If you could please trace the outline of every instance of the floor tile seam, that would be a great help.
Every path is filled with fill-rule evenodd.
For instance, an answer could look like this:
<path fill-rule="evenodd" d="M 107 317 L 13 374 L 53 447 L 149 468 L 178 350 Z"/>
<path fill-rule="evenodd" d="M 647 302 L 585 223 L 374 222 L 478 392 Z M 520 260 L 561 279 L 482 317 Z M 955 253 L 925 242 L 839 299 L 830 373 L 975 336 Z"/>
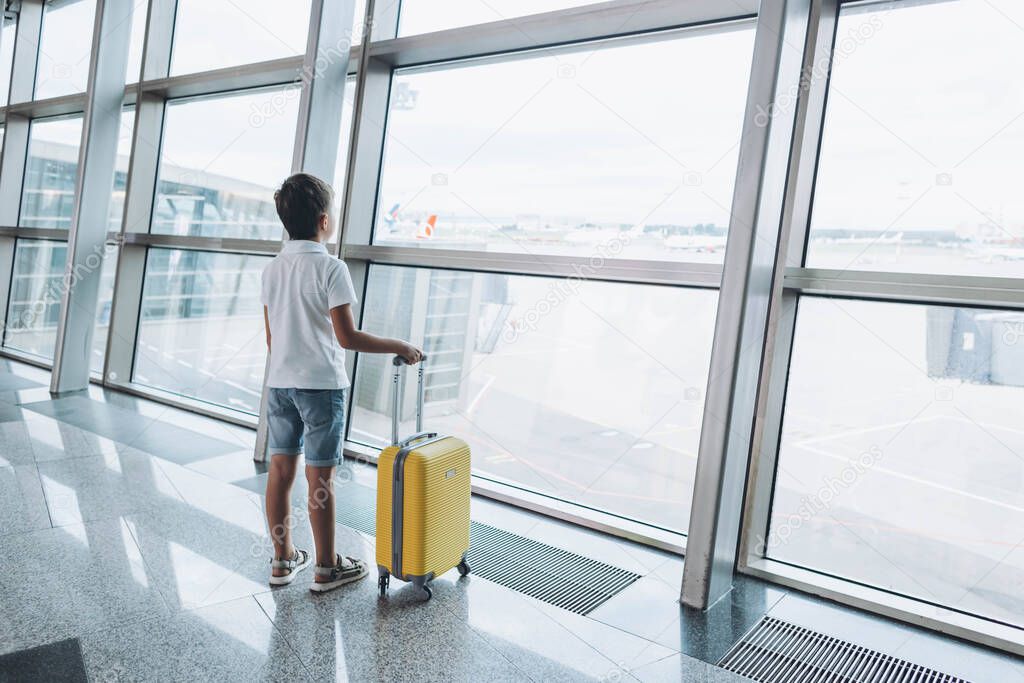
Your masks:
<path fill-rule="evenodd" d="M 526 679 L 534 683 L 538 683 L 535 679 L 520 667 L 513 662 L 474 627 L 467 621 L 463 621 L 460 615 L 456 612 L 454 608 L 442 604 L 442 608 L 446 610 L 454 621 L 465 626 L 470 633 L 495 654 L 505 661 L 513 669 L 521 674 Z"/>
<path fill-rule="evenodd" d="M 308 664 L 303 659 L 288 633 L 278 627 L 275 621 L 257 598 L 257 595 L 262 595 L 270 593 L 272 591 L 266 591 L 256 594 L 252 594 L 250 598 L 270 623 L 273 630 L 278 633 L 293 655 L 303 668 L 309 680 L 315 680 Z"/>
<path fill-rule="evenodd" d="M 158 575 L 155 569 L 146 558 L 146 554 L 142 548 L 133 524 L 130 524 L 126 518 L 122 516 L 120 520 L 130 535 L 145 569 L 148 581 L 150 577 L 157 577 Z M 180 611 L 173 608 L 162 590 L 157 584 L 153 588 L 159 597 L 165 609 L 169 614 L 173 615 Z"/>

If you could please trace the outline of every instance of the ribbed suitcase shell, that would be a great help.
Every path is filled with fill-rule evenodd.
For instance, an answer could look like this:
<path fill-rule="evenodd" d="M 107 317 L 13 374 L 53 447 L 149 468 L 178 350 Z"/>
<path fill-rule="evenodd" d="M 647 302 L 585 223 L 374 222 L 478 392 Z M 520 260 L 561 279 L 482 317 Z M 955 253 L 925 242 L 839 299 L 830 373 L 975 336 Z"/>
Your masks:
<path fill-rule="evenodd" d="M 398 446 L 391 446 L 383 450 L 378 462 L 376 529 L 376 560 L 379 567 L 402 580 L 424 583 L 456 567 L 462 560 L 469 546 L 471 482 L 470 449 L 466 443 L 456 437 L 445 437 L 412 449 L 405 458 L 403 478 L 402 542 L 401 567 L 396 571 L 393 560 L 393 521 L 394 461 L 400 450 Z"/>

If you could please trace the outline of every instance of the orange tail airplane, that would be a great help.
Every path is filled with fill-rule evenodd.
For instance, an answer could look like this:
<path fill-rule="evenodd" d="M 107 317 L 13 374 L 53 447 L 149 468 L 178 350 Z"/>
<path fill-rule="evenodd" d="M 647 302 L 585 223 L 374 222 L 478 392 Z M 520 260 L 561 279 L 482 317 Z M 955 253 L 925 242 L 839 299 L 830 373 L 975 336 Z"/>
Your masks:
<path fill-rule="evenodd" d="M 417 233 L 417 239 L 429 239 L 433 237 L 437 219 L 437 215 L 430 215 L 426 222 L 422 223 L 419 227 Z"/>

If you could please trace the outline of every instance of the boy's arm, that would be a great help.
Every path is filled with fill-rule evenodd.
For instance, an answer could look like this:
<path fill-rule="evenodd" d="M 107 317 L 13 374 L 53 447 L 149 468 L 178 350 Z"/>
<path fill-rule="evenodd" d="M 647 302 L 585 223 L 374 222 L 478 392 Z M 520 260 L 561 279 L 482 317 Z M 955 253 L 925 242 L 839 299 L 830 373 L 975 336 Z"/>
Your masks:
<path fill-rule="evenodd" d="M 330 313 L 336 338 L 343 348 L 359 352 L 394 354 L 400 356 L 410 364 L 414 364 L 422 360 L 422 352 L 412 345 L 401 340 L 381 337 L 356 329 L 350 303 L 330 309 Z"/>
<path fill-rule="evenodd" d="M 268 350 L 269 351 L 271 347 L 271 334 L 269 318 L 268 307 L 264 305 L 264 318 L 265 326 L 266 342 Z"/>

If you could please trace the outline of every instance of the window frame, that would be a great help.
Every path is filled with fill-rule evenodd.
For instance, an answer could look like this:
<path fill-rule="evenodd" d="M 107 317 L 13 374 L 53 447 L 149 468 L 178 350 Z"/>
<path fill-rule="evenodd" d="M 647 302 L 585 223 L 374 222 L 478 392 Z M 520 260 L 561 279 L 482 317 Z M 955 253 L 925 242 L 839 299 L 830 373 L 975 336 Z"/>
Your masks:
<path fill-rule="evenodd" d="M 940 632 L 1018 654 L 1024 653 L 1024 630 L 991 619 L 814 570 L 767 557 L 761 539 L 768 538 L 794 339 L 800 300 L 808 296 L 867 301 L 1024 310 L 1024 278 L 814 268 L 805 266 L 819 159 L 826 122 L 826 111 L 841 8 L 846 4 L 867 5 L 882 4 L 881 0 L 825 0 L 819 20 L 819 39 L 813 48 L 814 64 L 828 64 L 823 76 L 807 79 L 806 95 L 798 104 L 798 122 L 791 148 L 791 173 L 786 189 L 788 207 L 782 230 L 786 244 L 777 252 L 769 327 L 775 334 L 766 340 L 750 458 L 745 474 L 747 484 L 737 562 L 737 571 L 858 608 L 925 626 Z"/>
<path fill-rule="evenodd" d="M 756 3 L 731 3 L 726 7 L 701 0 L 670 4 L 619 0 L 471 27 L 372 42 L 358 80 L 362 87 L 354 105 L 355 131 L 338 248 L 351 270 L 358 291 L 365 291 L 369 266 L 380 265 L 567 278 L 592 270 L 591 257 L 390 246 L 372 243 L 378 210 L 391 87 L 396 70 L 407 67 L 432 68 L 470 60 L 505 61 L 533 55 L 539 50 L 578 49 L 578 43 L 617 46 L 625 43 L 664 40 L 667 32 L 696 35 L 725 24 L 751 22 L 756 14 Z M 474 474 L 473 488 L 482 494 L 535 509 L 597 529 L 679 553 L 685 552 L 686 535 L 647 525 L 608 512 L 590 509 L 507 483 L 491 481 Z M 722 278 L 722 264 L 659 260 L 606 259 L 592 279 L 615 282 L 718 289 Z M 376 452 L 351 440 L 346 442 L 346 454 L 376 462 Z M 349 375 L 354 378 L 359 364 L 358 354 L 349 354 Z M 384 125 L 360 126 L 365 120 L 384 121 Z M 351 404 L 348 425 L 352 424 Z"/>
<path fill-rule="evenodd" d="M 33 137 L 33 132 L 37 124 L 78 120 L 80 123 L 80 127 L 84 127 L 84 112 L 74 112 L 69 113 L 30 119 L 28 123 L 28 143 L 26 149 L 25 161 L 22 179 L 22 188 L 18 203 L 18 215 L 16 225 L 20 228 L 28 228 L 56 230 L 66 235 L 70 233 L 70 223 L 72 219 L 68 217 L 69 228 L 59 228 L 35 226 L 22 226 L 22 214 L 25 208 L 25 202 L 28 178 L 28 167 L 31 156 Z M 75 153 L 77 157 L 80 152 L 80 141 Z M 77 165 L 80 161 L 76 159 L 76 176 L 77 174 Z M 75 195 L 72 193 L 72 204 L 75 200 Z"/>
<path fill-rule="evenodd" d="M 156 232 L 152 229 L 157 218 L 157 207 L 161 193 L 161 183 L 166 182 L 162 175 L 165 165 L 170 159 L 164 155 L 167 150 L 168 114 L 172 107 L 188 105 L 199 102 L 215 102 L 235 97 L 257 96 L 263 93 L 272 99 L 275 93 L 283 93 L 282 97 L 298 99 L 298 92 L 292 81 L 287 83 L 267 85 L 255 88 L 234 89 L 204 94 L 166 98 L 163 103 L 162 122 L 156 160 L 156 175 L 153 194 L 153 207 L 147 232 L 154 237 L 186 237 L 190 239 L 207 240 L 206 244 L 213 244 L 212 240 L 243 242 L 268 242 L 276 247 L 281 240 L 277 237 L 268 237 L 262 238 L 250 237 L 246 238 L 190 235 L 181 236 L 173 233 Z M 285 116 L 284 112 L 276 112 L 274 116 Z M 295 91 L 295 95 L 288 94 L 289 90 Z M 295 130 L 291 134 L 294 139 Z"/>
<path fill-rule="evenodd" d="M 413 253 L 371 243 L 370 232 L 375 220 L 387 110 L 393 70 L 481 57 L 511 59 L 531 51 L 591 41 L 634 39 L 643 34 L 757 17 L 758 0 L 612 0 L 501 21 L 397 38 L 398 3 L 378 3 L 364 23 L 374 29 L 370 40 L 343 51 L 338 63 L 348 77 L 357 77 L 339 236 L 330 249 L 347 259 L 358 291 L 364 291 L 370 263 L 569 278 L 578 262 L 564 256 L 516 261 L 517 254 L 418 249 Z M 945 277 L 804 268 L 803 257 L 828 85 L 816 78 L 798 99 L 793 139 L 786 149 L 773 150 L 772 163 L 789 163 L 780 245 L 775 258 L 768 324 L 771 333 L 762 343 L 763 358 L 749 467 L 737 473 L 747 485 L 736 570 L 1018 654 L 1024 653 L 1024 630 L 995 629 L 991 622 L 967 615 L 948 614 L 916 601 L 888 596 L 866 587 L 777 566 L 757 555 L 753 540 L 767 521 L 793 332 L 793 314 L 802 295 L 841 296 L 866 300 L 932 302 L 1024 310 L 1024 283 L 973 276 Z M 313 0 L 314 13 L 324 11 L 305 54 L 172 77 L 169 73 L 175 18 L 175 0 L 149 0 L 140 82 L 126 85 L 123 104 L 137 106 L 122 232 L 107 237 L 120 246 L 104 373 L 94 383 L 242 425 L 257 427 L 252 417 L 131 383 L 145 266 L 150 246 L 241 254 L 274 254 L 280 246 L 277 240 L 238 240 L 149 234 L 160 154 L 145 140 L 161 139 L 166 100 L 289 84 L 316 60 L 321 31 L 353 7 L 349 0 Z M 33 100 L 38 46 L 24 36 L 40 36 L 44 0 L 21 0 L 8 105 L 0 108 L 5 134 L 0 160 L 0 303 L 7 309 L 16 239 L 69 239 L 68 233 L 17 226 L 31 119 L 84 111 L 87 94 Z M 507 486 L 474 480 L 477 493 L 643 543 L 683 553 L 685 539 L 654 536 L 650 530 Z M 724 270 L 701 264 L 641 261 L 604 267 L 601 279 L 717 289 Z M 324 74 L 316 72 L 302 83 L 304 91 L 292 167 L 308 167 L 311 134 L 322 134 L 330 124 L 331 104 L 318 86 Z M 830 62 L 841 0 L 814 0 L 819 24 L 813 57 Z M 752 71 L 747 113 L 765 79 L 778 75 L 771 65 Z M 374 461 L 376 453 L 347 444 L 346 456 Z M 722 307 L 745 307 L 752 299 L 732 293 Z M 0 355 L 46 365 L 3 349 Z M 354 377 L 357 360 L 349 353 L 349 374 Z M 337 149 L 325 151 L 333 164 Z"/>

